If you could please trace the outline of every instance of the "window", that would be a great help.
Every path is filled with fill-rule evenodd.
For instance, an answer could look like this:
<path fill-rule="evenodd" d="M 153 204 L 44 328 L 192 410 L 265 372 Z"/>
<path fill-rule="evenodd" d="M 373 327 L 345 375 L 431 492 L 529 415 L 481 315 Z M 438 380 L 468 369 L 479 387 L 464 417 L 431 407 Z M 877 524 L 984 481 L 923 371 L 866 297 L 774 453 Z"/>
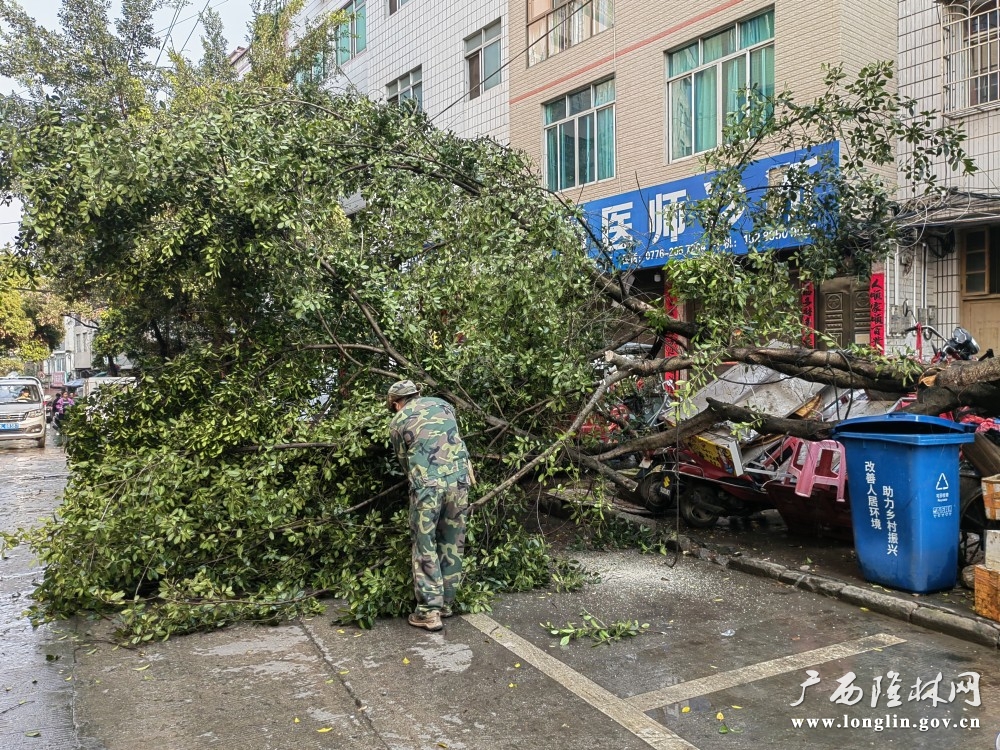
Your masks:
<path fill-rule="evenodd" d="M 389 0 L 389 13 L 392 14 L 396 13 L 399 9 L 411 0 Z"/>
<path fill-rule="evenodd" d="M 754 88 L 766 97 L 774 94 L 774 14 L 772 10 L 689 44 L 667 54 L 669 142 L 670 159 L 678 159 L 712 149 L 718 145 L 726 119 L 739 111 L 746 99 L 745 92 L 748 87 Z"/>
<path fill-rule="evenodd" d="M 965 232 L 964 283 L 964 294 L 972 295 L 1000 294 L 1000 227 L 986 227 Z"/>
<path fill-rule="evenodd" d="M 528 66 L 533 65 L 586 40 L 595 35 L 614 26 L 614 0 L 526 0 L 528 23 Z"/>
<path fill-rule="evenodd" d="M 332 71 L 328 69 L 328 62 L 332 61 L 332 56 L 327 54 L 326 50 L 321 50 L 314 53 L 310 64 L 304 60 L 300 64 L 298 69 L 295 74 L 294 80 L 297 85 L 313 84 L 318 85 L 323 83 L 326 79 L 328 75 Z"/>
<path fill-rule="evenodd" d="M 494 87 L 501 82 L 501 21 L 498 20 L 465 40 L 465 47 L 469 84 L 469 96 L 470 100 L 478 97 L 481 93 Z"/>
<path fill-rule="evenodd" d="M 948 6 L 944 20 L 945 111 L 953 111 L 1000 101 L 1000 11 L 997 0 L 985 2 L 973 2 L 969 5 L 959 4 Z"/>
<path fill-rule="evenodd" d="M 615 115 L 614 111 L 615 83 L 613 79 L 576 91 L 544 106 L 544 122 L 546 183 L 550 190 L 562 190 L 613 177 L 615 172 Z"/>
<path fill-rule="evenodd" d="M 391 103 L 402 104 L 409 101 L 417 110 L 422 109 L 422 71 L 420 66 L 387 85 L 386 91 L 386 100 Z"/>
<path fill-rule="evenodd" d="M 353 0 L 341 9 L 350 16 L 349 20 L 337 26 L 334 33 L 336 43 L 337 59 L 338 66 L 345 63 L 366 49 L 366 0 Z"/>

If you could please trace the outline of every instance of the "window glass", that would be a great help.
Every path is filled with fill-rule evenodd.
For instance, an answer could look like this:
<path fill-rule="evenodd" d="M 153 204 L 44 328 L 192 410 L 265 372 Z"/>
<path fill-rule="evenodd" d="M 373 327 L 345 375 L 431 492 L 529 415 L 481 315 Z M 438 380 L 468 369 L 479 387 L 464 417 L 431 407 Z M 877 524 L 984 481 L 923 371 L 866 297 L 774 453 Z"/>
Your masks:
<path fill-rule="evenodd" d="M 736 47 L 736 27 L 731 28 L 707 38 L 703 41 L 702 52 L 702 63 L 712 62 L 728 55 L 735 51 Z"/>
<path fill-rule="evenodd" d="M 945 110 L 952 111 L 1000 101 L 1000 14 L 997 1 L 987 2 L 955 3 L 944 4 L 942 38 L 945 83 L 944 90 Z"/>
<path fill-rule="evenodd" d="M 589 86 L 588 88 L 574 93 L 568 96 L 569 110 L 569 115 L 577 114 L 591 108 L 592 104 L 591 99 L 592 90 Z"/>
<path fill-rule="evenodd" d="M 354 20 L 355 30 L 355 54 L 362 52 L 366 49 L 367 36 L 366 17 L 366 6 L 364 1 L 355 3 L 355 8 L 356 16 Z"/>
<path fill-rule="evenodd" d="M 553 127 L 546 130 L 547 177 L 547 186 L 552 190 L 558 189 L 559 181 L 558 159 L 559 147 L 557 128 Z"/>
<path fill-rule="evenodd" d="M 740 33 L 740 47 L 744 48 L 759 44 L 774 37 L 774 12 L 773 10 L 744 22 L 739 25 Z"/>
<path fill-rule="evenodd" d="M 548 44 L 549 54 L 554 55 L 568 48 L 569 46 L 569 25 L 567 21 L 569 13 L 569 6 L 563 6 L 554 10 L 548 17 L 550 19 L 549 23 Z"/>
<path fill-rule="evenodd" d="M 483 51 L 483 73 L 484 77 L 483 90 L 487 90 L 492 88 L 501 82 L 501 45 L 499 40 L 486 46 Z"/>
<path fill-rule="evenodd" d="M 688 71 L 692 70 L 698 66 L 698 43 L 696 42 L 668 55 L 669 61 L 669 75 L 672 77 Z"/>
<path fill-rule="evenodd" d="M 594 114 L 590 113 L 577 119 L 578 129 L 577 145 L 578 149 L 579 178 L 582 185 L 596 180 L 596 146 Z"/>
<path fill-rule="evenodd" d="M 543 110 L 545 149 L 545 173 L 548 187 L 553 190 L 561 190 L 614 177 L 615 165 L 614 81 L 609 80 L 572 93 L 546 105 Z"/>
<path fill-rule="evenodd" d="M 692 133 L 692 77 L 684 77 L 670 84 L 671 158 L 675 159 L 693 155 Z"/>
<path fill-rule="evenodd" d="M 695 74 L 694 79 L 695 88 L 694 97 L 694 143 L 695 151 L 699 152 L 713 148 L 717 145 L 719 124 L 718 117 L 717 67 L 710 67 Z"/>
<path fill-rule="evenodd" d="M 597 164 L 598 170 L 597 179 L 601 180 L 613 177 L 615 173 L 615 130 L 614 107 L 606 107 L 597 111 Z"/>
<path fill-rule="evenodd" d="M 615 81 L 612 79 L 596 85 L 594 94 L 595 102 L 595 106 L 601 106 L 615 100 Z"/>
<path fill-rule="evenodd" d="M 529 20 L 534 20 L 547 13 L 552 9 L 552 0 L 528 0 L 528 16 Z"/>
<path fill-rule="evenodd" d="M 592 4 L 593 8 L 594 30 L 594 34 L 598 34 L 612 27 L 614 19 L 614 0 L 593 0 Z"/>
<path fill-rule="evenodd" d="M 670 159 L 682 158 L 717 147 L 726 123 L 741 112 L 746 101 L 748 85 L 767 97 L 774 95 L 774 50 L 773 46 L 774 12 L 770 11 L 693 42 L 666 55 L 667 78 L 668 152 Z"/>
<path fill-rule="evenodd" d="M 592 7 L 590 2 L 580 7 L 576 2 L 568 6 L 570 15 L 569 20 L 569 39 L 568 44 L 571 46 L 581 43 L 591 37 L 593 29 Z"/>
<path fill-rule="evenodd" d="M 722 65 L 722 77 L 725 102 L 725 113 L 727 117 L 739 111 L 746 100 L 745 93 L 746 86 L 745 69 L 746 56 L 741 56 L 725 61 Z"/>
<path fill-rule="evenodd" d="M 766 46 L 753 51 L 750 56 L 751 67 L 750 84 L 763 95 L 769 97 L 774 95 L 774 46 Z"/>
<path fill-rule="evenodd" d="M 528 54 L 528 66 L 533 65 L 577 44 L 583 43 L 593 36 L 614 26 L 614 0 L 527 0 Z"/>
<path fill-rule="evenodd" d="M 548 57 L 547 38 L 547 25 L 545 19 L 541 20 L 528 26 L 528 65 L 530 66 L 542 61 Z"/>
<path fill-rule="evenodd" d="M 985 272 L 974 273 L 968 272 L 966 275 L 966 293 L 986 293 L 985 282 Z"/>
<path fill-rule="evenodd" d="M 564 189 L 574 187 L 576 183 L 575 170 L 575 121 L 570 121 L 559 125 L 560 147 L 560 187 Z"/>
<path fill-rule="evenodd" d="M 545 123 L 550 124 L 566 117 L 566 106 L 565 97 L 549 104 L 545 108 Z"/>
<path fill-rule="evenodd" d="M 476 52 L 467 58 L 469 81 L 469 92 L 470 100 L 477 97 L 481 94 L 480 83 L 480 75 L 481 65 L 479 52 Z"/>
<path fill-rule="evenodd" d="M 498 85 L 501 81 L 501 40 L 499 36 L 501 28 L 500 21 L 496 21 L 465 40 L 466 59 L 469 76 L 469 99 L 477 98 L 481 93 Z"/>

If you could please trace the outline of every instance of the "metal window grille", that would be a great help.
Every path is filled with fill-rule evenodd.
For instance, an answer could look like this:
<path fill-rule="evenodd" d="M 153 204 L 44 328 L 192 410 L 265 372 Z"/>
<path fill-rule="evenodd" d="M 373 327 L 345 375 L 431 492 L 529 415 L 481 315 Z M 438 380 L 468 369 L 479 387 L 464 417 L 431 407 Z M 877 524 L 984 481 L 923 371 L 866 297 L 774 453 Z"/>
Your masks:
<path fill-rule="evenodd" d="M 944 10 L 942 47 L 944 79 L 944 109 L 948 113 L 1000 102 L 1000 11 L 997 0 L 990 0 L 986 2 L 958 3 L 947 6 Z"/>

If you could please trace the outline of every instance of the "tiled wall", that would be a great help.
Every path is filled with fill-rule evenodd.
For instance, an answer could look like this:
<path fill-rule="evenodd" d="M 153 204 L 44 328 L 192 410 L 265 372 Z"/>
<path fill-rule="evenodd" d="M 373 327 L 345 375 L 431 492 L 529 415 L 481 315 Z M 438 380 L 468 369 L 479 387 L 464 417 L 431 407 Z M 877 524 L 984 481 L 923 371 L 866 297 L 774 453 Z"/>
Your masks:
<path fill-rule="evenodd" d="M 931 110 L 941 111 L 943 106 L 942 5 L 934 0 L 899 0 L 898 43 L 899 85 L 901 93 L 917 100 L 916 111 Z M 901 274 L 895 280 L 890 275 L 893 259 L 886 263 L 889 299 L 905 300 L 913 306 L 935 305 L 937 309 L 935 327 L 947 336 L 960 322 L 960 297 L 961 285 L 959 252 L 953 252 L 940 260 L 918 248 L 913 270 L 918 282 L 914 288 L 913 279 Z M 1000 195 L 1000 108 L 994 107 L 980 111 L 958 113 L 952 117 L 937 116 L 937 123 L 963 126 L 968 136 L 965 147 L 980 169 L 978 174 L 961 176 L 949 169 L 942 158 L 937 161 L 937 173 L 942 185 L 961 191 L 972 191 Z M 910 198 L 911 190 L 900 173 L 900 199 Z M 900 156 L 904 157 L 908 151 L 906 144 L 900 144 Z M 890 340 L 890 344 L 903 344 L 902 340 Z M 991 347 L 995 342 L 979 342 Z"/>
<path fill-rule="evenodd" d="M 583 202 L 681 178 L 701 171 L 697 158 L 667 161 L 665 52 L 773 6 L 775 10 L 775 89 L 789 88 L 801 99 L 809 99 L 822 91 L 820 64 L 846 62 L 849 69 L 856 69 L 862 61 L 895 57 L 895 6 L 887 0 L 773 0 L 705 0 L 694 4 L 686 0 L 616 0 L 614 27 L 529 68 L 523 51 L 527 45 L 526 0 L 510 0 L 510 45 L 513 52 L 511 83 L 511 143 L 527 150 L 537 164 L 542 160 L 542 107 L 545 102 L 610 74 L 616 78 L 616 177 L 572 191 L 571 199 Z"/>
<path fill-rule="evenodd" d="M 446 0 L 411 0 L 390 16 L 387 0 L 367 0 L 367 49 L 344 65 L 342 74 L 329 83 L 334 90 L 351 86 L 376 99 L 384 99 L 386 85 L 416 67 L 422 67 L 423 85 L 423 107 L 436 125 L 465 137 L 488 135 L 505 144 L 509 139 L 508 105 L 509 68 L 503 68 L 501 83 L 472 100 L 468 100 L 468 87 L 464 39 L 498 19 L 503 19 L 502 62 L 509 61 L 509 39 L 507 32 L 505 0 L 477 0 L 458 2 Z M 303 12 L 311 17 L 341 7 L 344 3 L 313 0 Z"/>

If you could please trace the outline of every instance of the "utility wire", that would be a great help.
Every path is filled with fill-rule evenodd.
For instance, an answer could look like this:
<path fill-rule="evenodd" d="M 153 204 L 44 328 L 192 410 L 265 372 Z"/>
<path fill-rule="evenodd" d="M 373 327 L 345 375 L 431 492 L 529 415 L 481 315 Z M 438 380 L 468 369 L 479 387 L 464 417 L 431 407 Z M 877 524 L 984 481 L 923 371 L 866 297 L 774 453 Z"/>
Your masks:
<path fill-rule="evenodd" d="M 203 23 L 203 15 L 209 8 L 210 0 L 206 0 L 205 5 L 197 17 L 198 19 L 192 28 L 185 40 L 184 44 L 179 51 L 181 55 L 185 50 L 195 30 L 198 27 L 199 23 Z"/>
<path fill-rule="evenodd" d="M 195 14 L 179 20 L 177 23 L 183 23 L 196 18 L 201 14 Z M 221 0 L 210 7 L 214 9 L 230 1 L 228 0 Z M 159 34 L 169 31 L 171 27 L 168 26 L 154 33 Z"/>
<path fill-rule="evenodd" d="M 154 68 L 157 67 L 168 41 L 171 37 L 172 32 L 174 28 L 181 9 L 181 4 L 180 0 L 177 0 L 177 3 L 172 20 L 163 39 L 160 50 L 154 63 Z"/>

